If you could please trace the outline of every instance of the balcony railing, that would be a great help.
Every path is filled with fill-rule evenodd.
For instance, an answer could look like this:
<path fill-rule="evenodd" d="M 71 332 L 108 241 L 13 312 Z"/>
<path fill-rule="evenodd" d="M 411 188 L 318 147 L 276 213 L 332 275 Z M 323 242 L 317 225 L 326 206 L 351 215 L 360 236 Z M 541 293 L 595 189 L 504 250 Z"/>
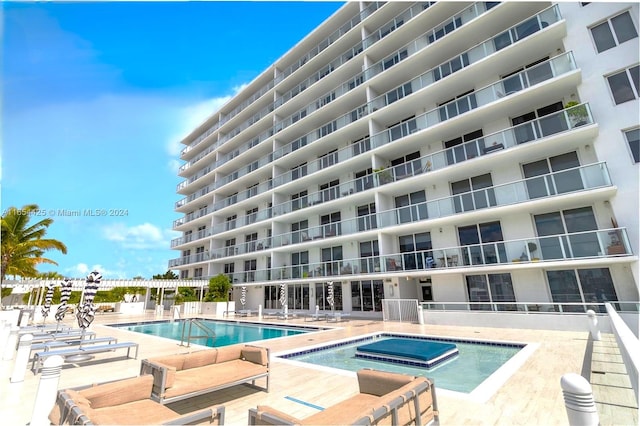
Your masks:
<path fill-rule="evenodd" d="M 331 277 L 342 277 L 354 275 L 370 275 L 396 273 L 403 274 L 419 271 L 430 271 L 442 269 L 470 268 L 486 266 L 532 264 L 549 261 L 565 261 L 585 259 L 594 259 L 633 255 L 625 227 L 601 230 L 560 234 L 547 236 L 452 247 L 351 259 L 317 262 L 301 265 L 275 267 L 268 270 L 253 271 L 255 281 L 264 281 L 274 279 L 285 279 Z M 244 273 L 240 273 L 233 279 L 242 280 Z M 184 258 L 171 260 L 175 263 Z"/>
<path fill-rule="evenodd" d="M 459 99 L 450 102 L 419 116 L 376 134 L 370 138 L 373 147 L 379 147 L 395 141 L 497 100 L 576 69 L 571 52 L 567 52 L 512 76 L 506 78 Z M 560 132 L 574 126 L 586 124 L 590 121 L 590 113 L 585 106 L 580 106 L 570 112 L 572 120 L 563 120 L 559 113 L 536 120 L 540 129 L 521 127 L 516 139 L 519 143 L 536 138 L 543 129 L 548 134 Z M 298 140 L 270 154 L 268 160 L 277 159 L 303 146 L 311 143 L 369 114 L 367 106 L 362 106 L 312 131 Z M 478 156 L 505 147 L 504 142 L 500 143 L 496 140 L 491 140 L 489 145 L 478 145 L 476 150 L 468 144 L 464 145 L 469 151 L 464 157 Z M 292 180 L 293 170 L 275 178 L 274 186 L 279 186 Z M 337 152 L 340 162 L 355 156 L 351 146 Z M 321 163 L 317 161 L 307 166 L 307 173 L 312 173 L 323 168 Z M 574 112 L 584 112 L 584 118 L 578 123 L 572 123 Z M 462 155 L 453 151 L 454 162 L 458 162 Z M 425 161 L 425 168 L 429 162 L 434 163 L 435 159 Z M 532 124 L 525 123 L 528 127 Z M 267 157 L 262 158 L 267 162 Z"/>
<path fill-rule="evenodd" d="M 526 202 L 535 199 L 573 192 L 585 191 L 612 185 L 606 163 L 601 162 L 554 172 L 508 183 L 484 188 L 381 212 L 356 218 L 273 236 L 274 247 L 325 238 L 359 233 L 367 230 L 384 228 L 431 219 L 446 217 L 461 213 L 487 208 L 511 205 Z M 295 207 L 306 207 L 309 201 L 307 196 L 292 201 Z M 324 194 L 327 199 L 332 196 Z"/>
<path fill-rule="evenodd" d="M 605 302 L 593 302 L 587 303 L 567 302 L 563 303 L 545 302 L 496 301 L 488 301 L 464 302 L 421 302 L 422 310 L 439 311 L 462 311 L 485 312 L 507 312 L 517 314 L 533 314 L 531 315 L 555 313 L 556 314 L 570 314 L 583 313 L 588 310 L 592 310 L 597 313 L 606 314 Z M 610 303 L 620 312 L 640 312 L 640 303 L 636 301 L 614 301 Z"/>
<path fill-rule="evenodd" d="M 504 149 L 511 149 L 523 143 L 530 142 L 595 123 L 589 105 L 585 103 L 488 135 L 384 170 L 341 184 L 330 192 L 321 191 L 274 206 L 274 215 L 282 215 L 298 209 L 343 197 L 420 174 L 441 169 L 474 158 L 494 153 Z M 367 150 L 370 146 L 370 140 L 366 139 L 359 144 L 332 153 L 340 162 Z M 276 178 L 275 187 L 294 180 L 294 171 L 290 171 Z M 323 167 L 322 158 L 307 165 L 306 173 Z M 200 190 L 201 196 L 210 191 L 211 185 Z M 197 197 L 192 194 L 186 200 L 191 201 Z M 226 205 L 224 201 L 219 204 L 225 206 L 233 199 L 229 198 Z M 607 181 L 609 173 L 605 171 Z M 440 206 L 434 211 L 441 211 Z"/>
<path fill-rule="evenodd" d="M 221 248 L 215 249 L 211 251 L 211 259 L 216 259 L 250 253 L 265 250 L 271 248 L 271 238 L 265 238 L 256 240 L 255 240 Z"/>

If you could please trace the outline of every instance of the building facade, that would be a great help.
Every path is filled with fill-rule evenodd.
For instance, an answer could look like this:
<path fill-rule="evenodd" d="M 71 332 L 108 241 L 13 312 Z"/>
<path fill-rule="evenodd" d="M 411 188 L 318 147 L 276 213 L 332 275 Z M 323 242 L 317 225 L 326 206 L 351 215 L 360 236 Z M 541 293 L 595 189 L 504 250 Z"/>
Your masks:
<path fill-rule="evenodd" d="M 507 302 L 541 304 L 638 300 L 638 258 L 639 30 L 638 3 L 462 2 L 349 2 L 290 50 L 182 141 L 178 213 L 173 229 L 183 234 L 171 244 L 181 255 L 168 263 L 183 278 L 203 278 L 227 273 L 237 291 L 245 286 L 247 308 L 279 309 L 280 285 L 286 284 L 287 308 L 299 310 L 329 309 L 328 290 L 332 282 L 336 310 L 376 316 L 384 299 L 399 298 L 438 303 L 476 302 L 465 309 L 515 309 Z M 563 309 L 584 311 L 584 307 L 565 305 Z"/>

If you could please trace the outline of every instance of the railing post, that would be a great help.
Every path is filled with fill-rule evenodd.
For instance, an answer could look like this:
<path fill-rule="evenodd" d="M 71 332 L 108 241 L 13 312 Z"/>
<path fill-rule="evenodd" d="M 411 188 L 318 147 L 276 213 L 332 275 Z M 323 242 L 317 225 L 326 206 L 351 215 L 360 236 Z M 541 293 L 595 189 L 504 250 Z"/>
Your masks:
<path fill-rule="evenodd" d="M 50 426 L 48 416 L 55 404 L 56 400 L 58 385 L 62 367 L 64 361 L 61 356 L 56 355 L 48 358 L 44 361 L 40 380 L 38 386 L 36 397 L 34 403 L 33 413 L 29 424 L 32 426 Z"/>
<path fill-rule="evenodd" d="M 11 326 L 4 350 L 2 360 L 11 360 L 13 359 L 17 344 L 19 327 L 15 326 Z"/>
<path fill-rule="evenodd" d="M 592 391 L 592 387 L 585 378 L 575 373 L 570 373 L 563 375 L 560 382 L 565 402 L 565 406 L 570 426 L 595 426 L 599 425 L 599 419 Z"/>
<path fill-rule="evenodd" d="M 10 383 L 23 382 L 30 355 L 33 336 L 32 334 L 24 334 L 20 339 L 18 345 L 18 349 L 16 354 L 16 358 L 12 375 L 10 379 Z"/>
<path fill-rule="evenodd" d="M 601 334 L 599 329 L 598 328 L 598 320 L 596 314 L 593 310 L 587 310 L 587 314 L 589 322 L 589 327 L 591 336 L 594 341 L 598 341 L 601 340 Z"/>

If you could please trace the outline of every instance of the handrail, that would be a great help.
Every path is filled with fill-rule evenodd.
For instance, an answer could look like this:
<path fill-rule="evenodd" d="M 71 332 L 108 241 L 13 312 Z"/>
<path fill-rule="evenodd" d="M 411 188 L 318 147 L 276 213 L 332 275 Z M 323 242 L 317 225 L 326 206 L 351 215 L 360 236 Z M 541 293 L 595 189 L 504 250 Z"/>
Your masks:
<path fill-rule="evenodd" d="M 209 343 L 209 339 L 211 339 L 212 345 L 216 337 L 216 335 L 214 331 L 205 325 L 199 320 L 194 318 L 183 321 L 181 340 L 180 346 L 184 346 L 185 338 L 185 331 L 188 323 L 188 333 L 186 339 L 187 345 L 185 346 L 190 347 L 190 341 L 194 339 L 207 338 L 207 344 Z M 192 326 L 194 325 L 205 333 L 205 335 L 192 335 Z"/>
<path fill-rule="evenodd" d="M 621 356 L 631 383 L 637 401 L 639 397 L 639 383 L 640 361 L 640 340 L 636 337 L 632 331 L 622 319 L 610 302 L 605 303 L 607 313 L 609 316 L 611 327 L 615 336 Z"/>

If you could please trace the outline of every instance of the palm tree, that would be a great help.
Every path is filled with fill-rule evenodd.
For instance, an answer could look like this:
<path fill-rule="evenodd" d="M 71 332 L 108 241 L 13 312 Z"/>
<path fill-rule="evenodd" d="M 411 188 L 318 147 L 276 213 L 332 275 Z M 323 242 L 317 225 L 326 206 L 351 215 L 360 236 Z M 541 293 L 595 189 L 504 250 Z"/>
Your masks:
<path fill-rule="evenodd" d="M 17 275 L 23 277 L 35 277 L 39 274 L 36 268 L 38 264 L 45 263 L 57 265 L 56 261 L 43 257 L 46 251 L 54 249 L 66 254 L 68 249 L 63 243 L 57 240 L 44 238 L 48 227 L 53 223 L 53 219 L 49 218 L 43 219 L 34 224 L 29 224 L 30 218 L 40 211 L 38 205 L 32 204 L 18 209 L 14 207 L 7 209 L 1 218 L 0 255 L 0 286 L 6 275 Z"/>

